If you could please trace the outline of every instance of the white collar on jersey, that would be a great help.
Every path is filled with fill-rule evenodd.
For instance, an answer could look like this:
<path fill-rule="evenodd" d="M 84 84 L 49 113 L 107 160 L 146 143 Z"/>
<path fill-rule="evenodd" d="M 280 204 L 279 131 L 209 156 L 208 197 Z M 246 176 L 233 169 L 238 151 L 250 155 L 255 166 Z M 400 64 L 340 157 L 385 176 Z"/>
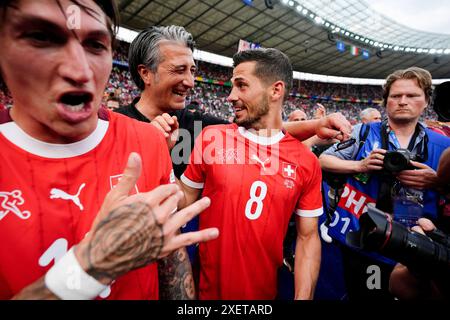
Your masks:
<path fill-rule="evenodd" d="M 43 142 L 32 137 L 26 133 L 13 121 L 6 123 L 0 125 L 0 133 L 13 144 L 22 149 L 32 154 L 47 158 L 55 159 L 75 157 L 86 153 L 92 150 L 101 142 L 105 135 L 110 122 L 99 119 L 96 129 L 86 138 L 78 142 L 67 144 L 54 144 Z"/>
<path fill-rule="evenodd" d="M 261 145 L 272 145 L 277 143 L 285 136 L 282 130 L 281 130 L 275 135 L 270 137 L 260 136 L 256 135 L 243 127 L 238 127 L 238 130 L 240 134 L 251 141 Z"/>

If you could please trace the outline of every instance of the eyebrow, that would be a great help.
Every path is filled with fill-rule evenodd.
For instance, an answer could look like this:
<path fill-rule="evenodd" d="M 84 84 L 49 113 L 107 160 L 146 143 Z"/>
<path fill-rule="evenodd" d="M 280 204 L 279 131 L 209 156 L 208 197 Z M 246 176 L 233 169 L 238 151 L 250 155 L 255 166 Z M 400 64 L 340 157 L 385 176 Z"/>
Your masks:
<path fill-rule="evenodd" d="M 234 82 L 242 81 L 243 82 L 247 82 L 247 80 L 245 78 L 241 77 L 235 77 L 237 78 L 232 78 L 231 81 Z"/>
<path fill-rule="evenodd" d="M 14 27 L 28 28 L 31 27 L 39 27 L 45 29 L 53 30 L 57 29 L 62 30 L 62 29 L 58 24 L 54 23 L 42 18 L 30 15 L 22 14 L 20 16 L 16 16 L 13 20 L 12 23 Z"/>
<path fill-rule="evenodd" d="M 72 33 L 76 30 L 69 30 L 66 26 L 62 27 L 58 24 L 36 16 L 26 14 L 22 14 L 15 18 L 12 23 L 15 28 L 25 29 L 36 28 L 40 28 L 53 33 L 65 33 L 69 32 Z M 106 29 L 95 29 L 87 32 L 86 37 L 91 38 L 107 38 L 112 40 L 111 33 Z"/>

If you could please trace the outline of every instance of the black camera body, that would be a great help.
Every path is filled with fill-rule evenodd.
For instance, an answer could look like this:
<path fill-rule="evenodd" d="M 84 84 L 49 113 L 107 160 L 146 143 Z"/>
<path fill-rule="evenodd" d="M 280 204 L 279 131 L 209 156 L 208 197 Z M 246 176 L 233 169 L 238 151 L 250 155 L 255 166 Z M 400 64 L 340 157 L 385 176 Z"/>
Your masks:
<path fill-rule="evenodd" d="M 411 170 L 415 168 L 409 161 L 416 161 L 418 160 L 416 155 L 412 153 L 407 149 L 398 149 L 395 151 L 387 151 L 384 157 L 383 166 L 386 171 L 393 173 L 399 172 L 405 170 Z"/>
<path fill-rule="evenodd" d="M 405 226 L 393 220 L 391 216 L 373 207 L 369 207 L 367 212 L 361 215 L 359 220 L 360 226 L 359 231 L 353 232 L 349 232 L 346 237 L 347 244 L 359 249 L 377 252 L 389 258 L 399 262 L 417 271 L 433 275 L 437 275 L 450 274 L 450 238 L 442 232 L 438 230 L 433 231 L 428 237 L 419 233 L 411 231 Z"/>

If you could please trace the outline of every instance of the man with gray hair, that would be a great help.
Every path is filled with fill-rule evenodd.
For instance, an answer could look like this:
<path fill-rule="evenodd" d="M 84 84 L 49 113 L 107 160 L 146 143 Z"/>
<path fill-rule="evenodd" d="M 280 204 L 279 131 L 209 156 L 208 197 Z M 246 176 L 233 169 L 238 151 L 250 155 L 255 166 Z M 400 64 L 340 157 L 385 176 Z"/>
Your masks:
<path fill-rule="evenodd" d="M 189 137 L 181 139 L 181 143 L 191 142 L 185 150 L 181 148 L 178 155 L 187 161 L 174 161 L 174 170 L 177 177 L 181 176 L 185 169 L 194 140 L 194 125 L 197 120 L 203 126 L 228 123 L 226 120 L 198 112 L 189 112 L 185 107 L 185 101 L 194 85 L 194 75 L 197 68 L 193 58 L 194 43 L 192 35 L 182 27 L 173 25 L 165 27 L 156 26 L 145 29 L 134 39 L 129 48 L 129 65 L 132 78 L 141 91 L 141 96 L 136 98 L 131 105 L 118 108 L 118 112 L 141 121 L 148 122 L 155 120 L 154 124 L 163 131 L 168 141 L 171 150 L 174 146 L 177 139 L 171 140 L 167 132 L 179 128 L 186 129 L 189 133 Z M 158 122 L 158 117 L 162 120 Z"/>
<path fill-rule="evenodd" d="M 373 108 L 365 108 L 367 109 L 363 109 L 360 113 L 360 118 L 362 123 L 367 124 L 365 123 L 377 122 L 381 122 L 382 118 L 381 119 L 381 114 L 377 109 Z"/>

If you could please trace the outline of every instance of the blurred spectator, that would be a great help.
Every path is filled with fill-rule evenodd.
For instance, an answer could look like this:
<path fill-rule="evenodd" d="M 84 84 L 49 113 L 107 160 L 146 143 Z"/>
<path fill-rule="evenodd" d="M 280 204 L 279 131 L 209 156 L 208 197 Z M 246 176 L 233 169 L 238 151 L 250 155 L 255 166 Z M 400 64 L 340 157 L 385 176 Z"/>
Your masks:
<path fill-rule="evenodd" d="M 382 121 L 381 114 L 377 109 L 373 108 L 365 108 L 367 109 L 363 109 L 360 113 L 360 116 L 361 122 L 365 124 L 367 123 L 376 122 L 380 122 Z"/>
<path fill-rule="evenodd" d="M 109 95 L 106 106 L 110 109 L 112 110 L 118 108 L 119 108 L 119 101 L 115 93 L 114 92 L 110 92 Z"/>
<path fill-rule="evenodd" d="M 301 110 L 296 110 L 292 112 L 291 112 L 288 118 L 288 120 L 289 122 L 294 121 L 303 121 L 307 120 L 307 116 L 305 112 Z"/>

